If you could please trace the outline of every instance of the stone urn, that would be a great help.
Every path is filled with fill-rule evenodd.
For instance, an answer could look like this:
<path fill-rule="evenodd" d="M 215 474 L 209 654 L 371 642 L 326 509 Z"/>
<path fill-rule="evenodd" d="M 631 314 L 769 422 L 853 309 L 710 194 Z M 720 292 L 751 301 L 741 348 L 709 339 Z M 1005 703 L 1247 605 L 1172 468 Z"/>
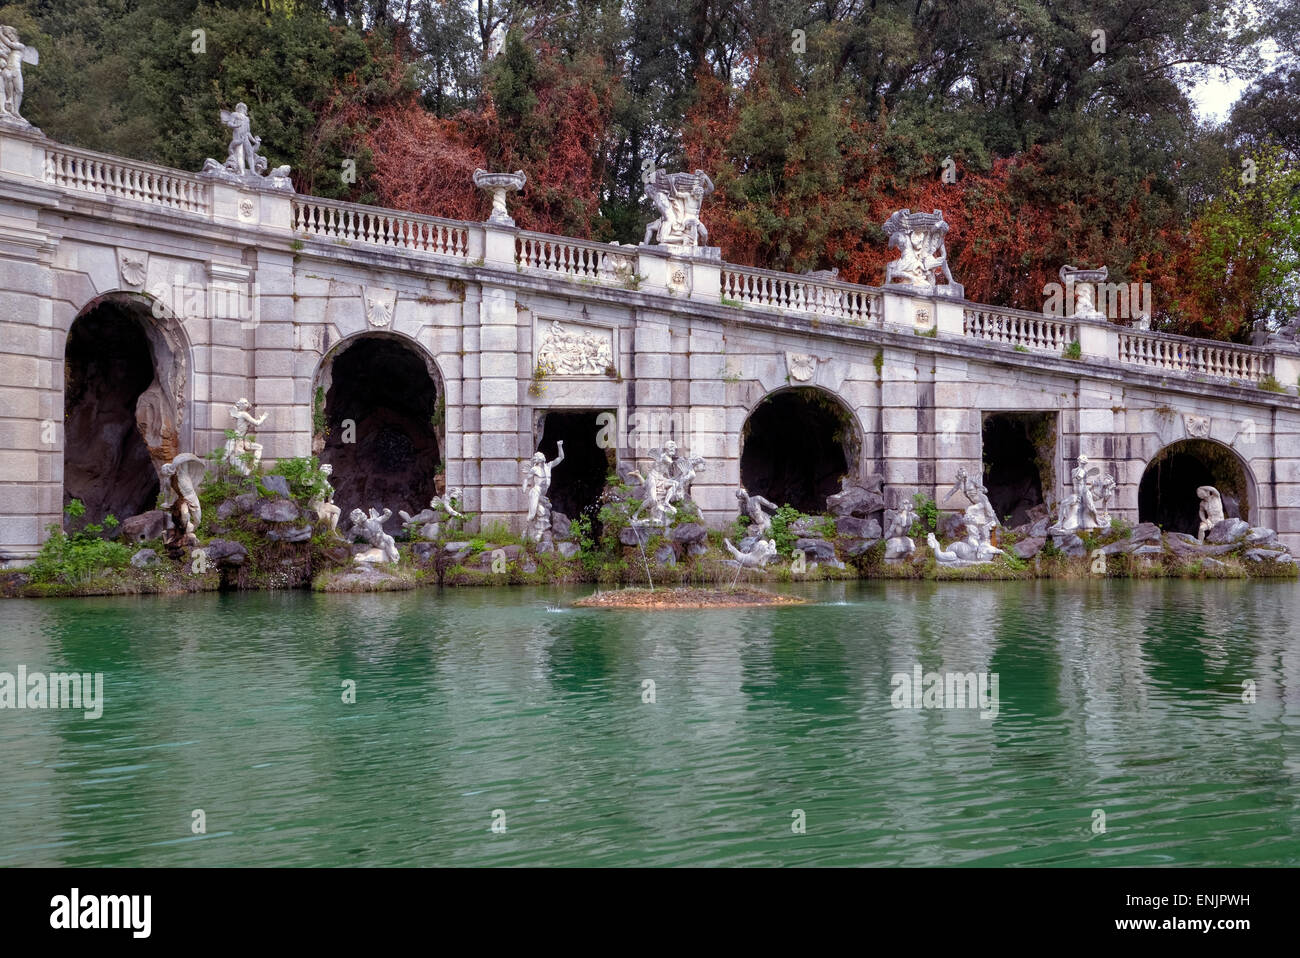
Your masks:
<path fill-rule="evenodd" d="M 487 222 L 499 225 L 512 227 L 516 225 L 508 213 L 505 199 L 507 191 L 521 191 L 526 182 L 526 175 L 522 170 L 511 173 L 492 173 L 478 168 L 473 175 L 473 181 L 477 187 L 491 192 L 493 205 Z"/>

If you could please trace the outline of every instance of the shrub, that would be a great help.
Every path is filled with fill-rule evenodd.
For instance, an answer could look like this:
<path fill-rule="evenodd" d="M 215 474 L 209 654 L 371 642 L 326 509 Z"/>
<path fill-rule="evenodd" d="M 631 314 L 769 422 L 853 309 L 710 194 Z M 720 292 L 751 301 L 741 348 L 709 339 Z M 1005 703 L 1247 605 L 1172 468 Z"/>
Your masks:
<path fill-rule="evenodd" d="M 1081 360 L 1081 343 L 1076 340 L 1068 344 L 1063 350 L 1062 357 L 1066 359 L 1077 360 Z"/>
<path fill-rule="evenodd" d="M 280 459 L 270 474 L 284 477 L 295 496 L 305 501 L 320 501 L 325 495 L 327 478 L 321 470 L 320 464 L 316 456 L 305 458 Z"/>
<path fill-rule="evenodd" d="M 912 539 L 923 538 L 929 532 L 937 532 L 939 509 L 934 499 L 921 493 L 913 493 L 913 499 L 914 509 L 918 517 L 909 530 L 908 535 Z"/>
<path fill-rule="evenodd" d="M 106 571 L 126 567 L 132 555 L 131 548 L 121 543 L 108 541 L 101 537 L 107 528 L 110 533 L 118 524 L 118 520 L 111 514 L 106 516 L 103 524 L 90 524 L 68 536 L 59 524 L 50 524 L 48 528 L 49 536 L 29 571 L 32 581 L 40 583 L 52 583 L 57 582 L 75 585 Z M 80 500 L 73 499 L 64 510 L 69 519 L 81 518 L 85 510 Z"/>

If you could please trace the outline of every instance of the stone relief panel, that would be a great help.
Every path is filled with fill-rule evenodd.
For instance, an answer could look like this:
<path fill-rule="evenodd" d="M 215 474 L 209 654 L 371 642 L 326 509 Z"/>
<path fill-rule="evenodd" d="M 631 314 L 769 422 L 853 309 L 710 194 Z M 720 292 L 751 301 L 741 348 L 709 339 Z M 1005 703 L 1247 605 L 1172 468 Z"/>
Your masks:
<path fill-rule="evenodd" d="M 567 324 L 554 320 L 540 323 L 537 334 L 536 365 L 548 367 L 550 375 L 604 375 L 614 367 L 613 331 L 607 328 Z"/>

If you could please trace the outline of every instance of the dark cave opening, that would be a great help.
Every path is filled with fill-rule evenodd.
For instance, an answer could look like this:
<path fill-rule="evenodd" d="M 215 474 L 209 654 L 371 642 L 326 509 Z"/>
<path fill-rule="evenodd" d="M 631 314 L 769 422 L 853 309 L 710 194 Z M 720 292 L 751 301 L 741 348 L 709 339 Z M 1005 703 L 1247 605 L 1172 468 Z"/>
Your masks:
<path fill-rule="evenodd" d="M 548 494 L 553 510 L 573 519 L 585 514 L 595 520 L 599 507 L 599 500 L 609 474 L 613 472 L 610 451 L 600 448 L 596 441 L 601 429 L 598 419 L 601 411 L 546 411 L 544 419 L 542 437 L 538 448 L 550 462 L 558 453 L 557 441 L 564 441 L 565 460 L 552 471 L 552 481 Z"/>
<path fill-rule="evenodd" d="M 1012 528 L 1030 521 L 1029 510 L 1045 502 L 1044 490 L 1052 487 L 1052 477 L 1043 473 L 1050 468 L 1056 438 L 1054 413 L 1004 413 L 985 413 L 982 425 L 982 444 L 983 482 L 999 519 Z"/>
<path fill-rule="evenodd" d="M 1226 518 L 1238 517 L 1249 520 L 1249 486 L 1244 468 L 1236 456 L 1225 447 L 1205 439 L 1186 439 L 1171 444 L 1163 449 L 1151 460 L 1143 474 L 1138 493 L 1139 521 L 1154 522 L 1166 531 L 1187 533 L 1194 536 L 1198 533 L 1201 501 L 1195 492 L 1199 486 L 1210 485 L 1219 489 Z"/>
<path fill-rule="evenodd" d="M 849 472 L 852 427 L 849 413 L 826 394 L 812 387 L 774 393 L 758 405 L 745 424 L 740 465 L 741 483 L 751 495 L 761 495 L 778 504 L 788 504 L 803 512 L 816 515 L 826 511 L 826 498 L 841 491 L 841 478 Z"/>
<path fill-rule="evenodd" d="M 438 413 L 438 389 L 422 357 L 405 344 L 387 337 L 366 336 L 352 343 L 333 360 L 324 409 L 327 433 L 319 461 L 333 465 L 334 502 L 341 507 L 345 526 L 351 509 L 388 508 L 394 513 L 384 527 L 392 533 L 400 529 L 399 509 L 413 514 L 425 508 L 437 493 L 437 477 L 442 458 L 435 420 Z"/>
<path fill-rule="evenodd" d="M 99 522 L 110 512 L 120 521 L 155 507 L 159 490 L 158 478 L 148 448 L 137 426 L 137 402 L 155 379 L 152 351 L 144 328 L 128 307 L 106 302 L 75 319 L 69 332 L 65 352 L 63 504 L 79 498 L 85 507 L 85 522 Z"/>

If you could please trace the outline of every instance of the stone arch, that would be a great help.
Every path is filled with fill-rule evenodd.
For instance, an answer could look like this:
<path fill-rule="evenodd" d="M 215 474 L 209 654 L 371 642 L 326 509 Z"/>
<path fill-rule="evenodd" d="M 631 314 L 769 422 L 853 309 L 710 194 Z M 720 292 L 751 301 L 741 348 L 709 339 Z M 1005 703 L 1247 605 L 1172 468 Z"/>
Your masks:
<path fill-rule="evenodd" d="M 401 527 L 398 511 L 418 512 L 445 489 L 445 381 L 435 359 L 418 341 L 399 333 L 369 329 L 341 339 L 321 359 L 312 382 L 312 452 L 334 468 L 335 503 L 347 514 L 352 508 L 392 509 L 393 516 L 386 525 L 391 532 Z"/>
<path fill-rule="evenodd" d="M 827 497 L 841 491 L 841 478 L 859 479 L 862 433 L 857 417 L 839 396 L 817 385 L 781 388 L 766 395 L 750 410 L 740 434 L 740 482 L 751 495 L 762 495 L 779 505 L 788 503 L 803 512 L 819 514 L 825 511 Z"/>
<path fill-rule="evenodd" d="M 1197 534 L 1200 501 L 1196 495 L 1196 488 L 1202 485 L 1213 485 L 1220 491 L 1226 516 L 1253 521 L 1258 507 L 1256 482 L 1248 464 L 1230 447 L 1214 440 L 1189 438 L 1174 442 L 1160 449 L 1145 467 L 1138 491 L 1139 520 L 1154 522 L 1166 530 Z"/>
<path fill-rule="evenodd" d="M 160 484 L 160 467 L 181 452 L 192 451 L 191 381 L 192 346 L 182 323 L 162 302 L 138 291 L 112 291 L 93 298 L 78 312 L 68 327 L 64 347 L 64 441 L 63 500 L 81 499 L 89 521 L 98 521 L 110 512 L 122 519 L 154 507 Z"/>

